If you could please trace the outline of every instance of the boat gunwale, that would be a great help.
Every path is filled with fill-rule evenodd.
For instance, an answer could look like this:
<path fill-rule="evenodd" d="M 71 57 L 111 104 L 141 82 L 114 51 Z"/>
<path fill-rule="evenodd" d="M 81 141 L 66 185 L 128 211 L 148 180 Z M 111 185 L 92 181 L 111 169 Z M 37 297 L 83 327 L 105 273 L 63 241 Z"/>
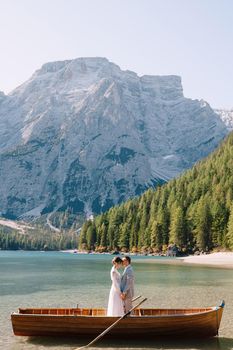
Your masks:
<path fill-rule="evenodd" d="M 109 318 L 109 319 L 120 318 L 116 316 L 98 315 L 83 315 L 69 314 L 71 315 L 63 314 L 65 315 L 59 314 L 36 314 L 28 313 L 12 312 L 11 315 L 16 317 L 20 316 L 25 317 L 50 317 L 55 318 L 59 317 L 64 318 L 77 318 L 86 319 Z M 191 313 L 175 314 L 153 315 L 132 315 L 126 317 L 129 319 L 152 319 L 165 318 L 184 317 L 188 317 L 207 314 L 217 311 L 223 307 L 219 306 L 216 306 L 218 307 L 212 307 L 210 308 L 212 309 L 199 312 Z M 167 310 L 167 309 L 160 309 L 163 310 Z M 168 310 L 172 310 L 173 309 L 169 309 Z M 149 310 L 151 309 L 146 309 Z"/>

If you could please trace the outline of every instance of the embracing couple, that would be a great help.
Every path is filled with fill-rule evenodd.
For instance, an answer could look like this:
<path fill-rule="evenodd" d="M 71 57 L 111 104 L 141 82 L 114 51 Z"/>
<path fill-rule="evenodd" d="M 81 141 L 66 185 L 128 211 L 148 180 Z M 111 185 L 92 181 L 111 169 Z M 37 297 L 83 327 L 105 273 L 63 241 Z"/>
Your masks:
<path fill-rule="evenodd" d="M 126 256 L 121 259 L 120 257 L 115 257 L 112 261 L 113 266 L 110 273 L 112 284 L 109 296 L 108 307 L 107 312 L 107 316 L 122 316 L 132 308 L 132 299 L 134 295 L 134 277 L 133 270 L 131 264 L 131 258 L 128 256 Z M 122 275 L 122 277 L 118 270 L 123 266 L 124 270 Z"/>

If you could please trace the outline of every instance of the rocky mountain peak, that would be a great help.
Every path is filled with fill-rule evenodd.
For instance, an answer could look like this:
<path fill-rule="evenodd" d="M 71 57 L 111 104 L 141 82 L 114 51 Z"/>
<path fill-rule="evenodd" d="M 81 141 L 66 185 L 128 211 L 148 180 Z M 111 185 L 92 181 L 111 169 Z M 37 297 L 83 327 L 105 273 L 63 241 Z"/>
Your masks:
<path fill-rule="evenodd" d="M 79 58 L 70 60 L 62 61 L 50 62 L 43 65 L 40 69 L 36 71 L 35 75 L 55 74 L 59 72 L 64 74 L 64 71 L 68 70 L 74 74 L 74 75 L 91 74 L 102 71 L 108 72 L 108 71 L 116 69 L 121 70 L 118 66 L 114 64 L 109 62 L 106 58 L 96 57 L 97 58 L 92 57 L 86 58 Z"/>
<path fill-rule="evenodd" d="M 94 213 L 102 211 L 140 193 L 150 186 L 155 186 L 172 178 L 212 151 L 228 131 L 216 113 L 204 101 L 192 100 L 184 97 L 180 76 L 139 76 L 134 72 L 121 70 L 118 66 L 104 58 L 96 58 L 85 58 L 47 63 L 34 73 L 30 79 L 12 92 L 0 105 L 0 175 L 2 180 L 0 184 L 0 212 L 7 217 L 15 217 L 29 213 L 48 212 L 70 208 L 74 212 Z"/>
<path fill-rule="evenodd" d="M 0 90 L 0 103 L 4 101 L 7 97 L 2 90 L 1 92 Z"/>

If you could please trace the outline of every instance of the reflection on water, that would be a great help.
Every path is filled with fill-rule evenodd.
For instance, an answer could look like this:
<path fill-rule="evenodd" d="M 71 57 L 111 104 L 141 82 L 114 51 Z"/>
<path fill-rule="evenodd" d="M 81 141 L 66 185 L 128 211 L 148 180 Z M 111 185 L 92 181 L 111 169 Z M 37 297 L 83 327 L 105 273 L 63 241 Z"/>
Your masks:
<path fill-rule="evenodd" d="M 172 349 L 181 350 L 181 349 L 188 350 L 188 349 L 193 350 L 233 350 L 233 338 L 222 338 L 218 337 L 205 339 L 197 339 L 199 340 L 191 339 L 163 339 L 151 340 L 147 339 L 139 340 L 141 339 L 134 340 L 132 334 L 132 339 L 112 339 L 108 337 L 104 339 L 99 341 L 95 345 L 95 347 L 91 347 L 88 349 L 104 349 L 108 350 L 113 349 L 161 349 L 168 350 Z M 42 337 L 38 337 L 36 338 L 30 338 L 27 340 L 28 344 L 32 344 L 35 346 L 42 346 L 50 348 L 65 349 L 75 349 L 75 347 L 83 346 L 87 344 L 91 339 L 84 339 L 84 338 L 79 341 L 73 337 L 58 339 L 55 340 L 50 338 Z"/>
<path fill-rule="evenodd" d="M 34 338 L 16 337 L 12 334 L 10 319 L 10 313 L 20 307 L 73 307 L 78 304 L 82 307 L 101 307 L 106 306 L 110 287 L 109 273 L 111 265 L 112 255 L 80 255 L 64 253 L 16 252 L 6 252 L 0 251 L 0 349 L 9 350 L 37 350 L 48 349 L 69 350 L 87 344 L 90 339 L 64 338 L 59 339 L 43 337 Z M 133 262 L 136 279 L 136 293 L 148 297 L 146 307 L 202 307 L 216 305 L 221 299 L 225 299 L 226 303 L 220 330 L 220 337 L 216 338 L 196 340 L 159 339 L 155 340 L 150 339 L 136 340 L 132 333 L 132 339 L 114 339 L 104 338 L 95 344 L 95 349 L 161 349 L 177 349 L 229 350 L 233 349 L 233 302 L 232 298 L 233 282 L 233 270 L 204 267 L 199 266 L 167 265 L 165 258 L 155 258 L 152 264 L 150 258 L 134 257 Z"/>

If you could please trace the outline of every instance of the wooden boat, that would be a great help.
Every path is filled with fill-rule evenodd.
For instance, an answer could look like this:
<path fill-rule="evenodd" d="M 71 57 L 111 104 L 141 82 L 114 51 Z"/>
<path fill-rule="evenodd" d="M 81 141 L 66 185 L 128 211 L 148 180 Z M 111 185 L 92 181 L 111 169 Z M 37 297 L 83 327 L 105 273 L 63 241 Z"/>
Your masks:
<path fill-rule="evenodd" d="M 141 337 L 148 336 L 170 336 L 206 337 L 217 336 L 225 303 L 223 301 L 220 306 L 204 308 L 178 309 L 164 309 L 142 308 L 135 309 L 132 314 L 119 322 L 109 333 L 109 335 L 118 335 L 125 336 L 134 334 Z M 66 335 L 89 336 L 95 337 L 102 332 L 117 320 L 117 317 L 106 317 L 106 309 L 89 308 L 21 308 L 16 312 L 12 313 L 11 317 L 14 334 L 18 336 L 51 336 Z"/>

